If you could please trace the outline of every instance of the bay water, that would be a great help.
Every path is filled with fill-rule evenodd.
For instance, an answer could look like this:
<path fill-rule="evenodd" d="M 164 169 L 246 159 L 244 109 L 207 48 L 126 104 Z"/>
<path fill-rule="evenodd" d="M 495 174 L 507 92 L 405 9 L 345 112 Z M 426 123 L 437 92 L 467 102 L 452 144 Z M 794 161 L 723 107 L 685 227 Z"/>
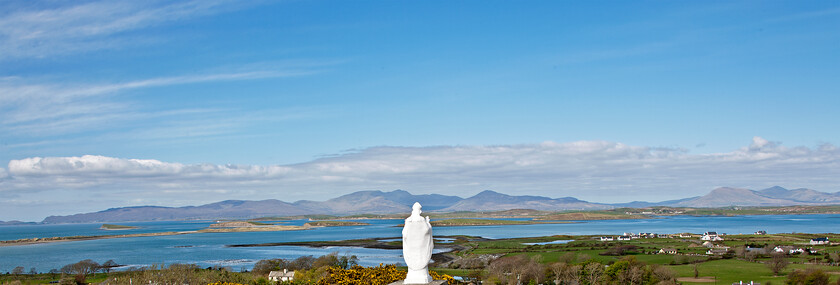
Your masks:
<path fill-rule="evenodd" d="M 293 259 L 305 255 L 319 256 L 335 252 L 358 257 L 361 265 L 369 266 L 384 263 L 402 264 L 401 250 L 370 249 L 355 247 L 337 247 L 315 248 L 299 246 L 229 247 L 225 245 L 304 241 L 326 241 L 371 238 L 400 238 L 402 220 L 362 220 L 371 226 L 329 227 L 298 231 L 217 233 L 199 233 L 183 235 L 86 240 L 0 247 L 0 274 L 22 265 L 27 273 L 32 268 L 44 273 L 87 258 L 102 263 L 108 260 L 124 265 L 123 269 L 159 264 L 188 263 L 204 267 L 217 266 L 228 267 L 232 270 L 250 270 L 256 262 L 262 259 L 281 258 Z M 462 235 L 479 236 L 492 239 L 559 235 L 619 235 L 625 232 L 673 233 L 714 231 L 730 234 L 747 234 L 762 230 L 772 233 L 822 233 L 837 232 L 840 227 L 840 214 L 814 214 L 810 215 L 766 215 L 725 217 L 721 216 L 670 216 L 651 219 L 588 221 L 559 224 L 436 227 L 432 230 L 435 236 Z M 161 221 L 117 223 L 139 227 L 131 230 L 108 231 L 99 229 L 102 224 L 56 224 L 9 226 L 0 226 L 0 240 L 66 236 L 123 234 L 197 230 L 205 228 L 217 221 Z M 308 220 L 282 221 L 286 225 L 301 225 Z"/>

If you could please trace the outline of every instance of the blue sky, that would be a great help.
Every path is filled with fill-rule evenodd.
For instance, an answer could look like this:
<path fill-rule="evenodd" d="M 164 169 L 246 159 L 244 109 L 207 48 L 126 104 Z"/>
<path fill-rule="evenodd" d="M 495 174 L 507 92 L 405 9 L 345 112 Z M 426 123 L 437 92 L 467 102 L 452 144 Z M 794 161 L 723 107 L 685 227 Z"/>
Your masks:
<path fill-rule="evenodd" d="M 837 126 L 840 101 L 840 3 L 829 1 L 578 2 L 568 1 L 414 1 L 204 1 L 6 1 L 0 4 L 0 198 L 0 220 L 39 220 L 47 215 L 99 210 L 113 206 L 146 205 L 182 206 L 232 199 L 322 200 L 358 190 L 407 190 L 413 193 L 441 193 L 468 196 L 489 188 L 504 193 L 578 198 L 598 202 L 670 199 L 701 195 L 718 186 L 757 188 L 779 185 L 836 192 L 840 174 Z"/>

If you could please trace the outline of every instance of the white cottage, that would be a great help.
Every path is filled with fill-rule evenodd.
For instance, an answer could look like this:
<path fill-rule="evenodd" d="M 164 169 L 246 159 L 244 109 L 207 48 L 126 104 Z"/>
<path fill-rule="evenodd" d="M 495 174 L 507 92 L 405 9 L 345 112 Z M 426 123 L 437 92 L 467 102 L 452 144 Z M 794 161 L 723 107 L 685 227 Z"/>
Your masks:
<path fill-rule="evenodd" d="M 283 271 L 271 271 L 269 274 L 269 280 L 272 281 L 292 281 L 294 278 L 294 271 L 288 271 L 287 269 L 283 269 Z"/>

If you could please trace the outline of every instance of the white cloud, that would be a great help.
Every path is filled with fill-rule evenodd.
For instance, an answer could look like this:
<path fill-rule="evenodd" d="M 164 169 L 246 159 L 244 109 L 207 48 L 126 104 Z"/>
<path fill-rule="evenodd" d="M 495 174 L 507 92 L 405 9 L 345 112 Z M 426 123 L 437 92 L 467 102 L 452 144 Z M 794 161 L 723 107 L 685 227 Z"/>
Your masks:
<path fill-rule="evenodd" d="M 199 0 L 195 1 L 95 1 L 91 2 L 73 1 L 66 5 L 42 10 L 39 5 L 27 5 L 25 9 L 15 9 L 8 3 L 4 9 L 8 12 L 0 15 L 0 59 L 11 58 L 45 57 L 49 56 L 113 48 L 121 46 L 121 42 L 137 42 L 136 37 L 129 40 L 120 40 L 126 33 L 170 22 L 219 13 L 241 6 L 240 1 L 216 0 Z"/>
<path fill-rule="evenodd" d="M 280 198 L 284 200 L 308 199 L 323 200 L 348 192 L 367 189 L 405 189 L 418 193 L 441 193 L 465 196 L 486 189 L 490 189 L 513 194 L 531 194 L 555 197 L 571 196 L 598 202 L 614 202 L 636 200 L 661 200 L 701 195 L 720 185 L 758 188 L 775 185 L 787 185 L 791 187 L 808 187 L 823 191 L 834 191 L 840 179 L 836 174 L 840 167 L 840 150 L 828 144 L 814 149 L 803 147 L 786 148 L 756 137 L 752 145 L 732 152 L 711 154 L 690 154 L 686 150 L 643 147 L 602 141 L 485 146 L 375 147 L 298 164 L 267 166 L 245 165 L 185 164 L 145 159 L 127 159 L 99 156 L 30 158 L 9 161 L 5 191 L 34 194 L 40 191 L 61 189 L 85 196 L 109 193 L 127 201 L 164 195 L 170 200 L 189 201 L 195 204 L 230 198 L 245 199 Z M 156 204 L 166 204 L 166 200 L 160 199 Z"/>

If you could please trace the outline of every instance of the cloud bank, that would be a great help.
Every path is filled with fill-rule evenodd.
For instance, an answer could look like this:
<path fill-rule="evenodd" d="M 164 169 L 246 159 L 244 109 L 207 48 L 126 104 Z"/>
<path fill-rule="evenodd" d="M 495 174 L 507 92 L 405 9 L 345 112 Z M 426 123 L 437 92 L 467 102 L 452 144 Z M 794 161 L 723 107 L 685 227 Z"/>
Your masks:
<path fill-rule="evenodd" d="M 756 188 L 777 185 L 792 187 L 805 187 L 834 193 L 840 179 L 840 149 L 830 144 L 815 147 L 786 147 L 756 136 L 750 145 L 728 153 L 692 154 L 684 149 L 658 148 L 628 145 L 616 142 L 594 141 L 487 146 L 381 147 L 358 150 L 298 164 L 265 166 L 247 165 L 184 164 L 147 159 L 130 159 L 88 155 L 77 157 L 35 157 L 9 161 L 7 170 L 0 172 L 0 195 L 38 196 L 40 191 L 58 191 L 78 197 L 108 195 L 124 200 L 166 205 L 175 201 L 187 204 L 197 204 L 225 199 L 264 199 L 275 198 L 288 201 L 303 199 L 323 200 L 354 191 L 369 189 L 405 189 L 417 193 L 439 193 L 467 196 L 487 188 L 511 194 L 526 194 L 556 197 L 572 196 L 596 202 L 617 202 L 637 200 L 657 201 L 701 195 L 718 186 L 732 186 Z"/>

